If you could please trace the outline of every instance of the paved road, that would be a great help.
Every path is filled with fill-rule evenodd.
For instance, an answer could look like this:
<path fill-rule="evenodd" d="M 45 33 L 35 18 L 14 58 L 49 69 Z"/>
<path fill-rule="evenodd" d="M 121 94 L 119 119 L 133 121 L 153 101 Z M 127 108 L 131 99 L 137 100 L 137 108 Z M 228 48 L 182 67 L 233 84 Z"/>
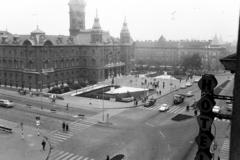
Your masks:
<path fill-rule="evenodd" d="M 193 87 L 177 91 L 178 92 L 186 92 L 189 90 L 196 90 L 195 97 L 187 98 L 184 104 L 177 106 L 173 106 L 169 112 L 164 113 L 160 113 L 157 111 L 157 107 L 153 107 L 151 110 L 143 108 L 136 108 L 120 110 L 106 110 L 105 112 L 110 113 L 110 121 L 113 125 L 103 126 L 95 125 L 97 121 L 93 121 L 94 123 L 86 125 L 77 120 L 72 122 L 69 121 L 70 131 L 64 133 L 61 129 L 61 120 L 51 117 L 43 117 L 44 128 L 53 131 L 49 133 L 50 140 L 54 147 L 50 159 L 55 160 L 102 160 L 108 155 L 113 156 L 117 154 L 122 153 L 132 160 L 149 160 L 170 159 L 175 160 L 184 159 L 189 151 L 190 146 L 191 147 L 198 130 L 197 124 L 195 118 L 180 122 L 176 122 L 171 120 L 172 117 L 179 113 L 187 113 L 184 109 L 186 105 L 194 102 L 194 98 L 198 99 L 200 96 L 200 92 L 195 84 Z M 2 116 L 10 120 L 23 121 L 34 127 L 35 123 L 34 114 L 29 113 L 10 109 L 2 112 Z M 172 103 L 172 93 L 158 100 L 157 104 L 168 103 Z M 94 119 L 101 119 L 102 113 L 97 113 L 99 114 L 92 115 Z M 221 129 L 221 125 L 225 122 L 219 122 Z M 192 112 L 188 112 L 188 114 L 192 114 Z"/>

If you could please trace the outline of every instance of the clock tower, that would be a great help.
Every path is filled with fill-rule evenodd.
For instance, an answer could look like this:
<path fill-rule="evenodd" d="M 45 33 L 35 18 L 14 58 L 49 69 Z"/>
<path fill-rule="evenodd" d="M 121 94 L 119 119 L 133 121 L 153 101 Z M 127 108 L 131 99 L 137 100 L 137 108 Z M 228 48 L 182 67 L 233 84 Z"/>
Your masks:
<path fill-rule="evenodd" d="M 69 33 L 70 31 L 70 36 L 74 36 L 78 35 L 81 30 L 85 30 L 85 8 L 86 4 L 85 0 L 70 0 L 69 5 L 69 10 L 70 22 L 70 26 Z"/>

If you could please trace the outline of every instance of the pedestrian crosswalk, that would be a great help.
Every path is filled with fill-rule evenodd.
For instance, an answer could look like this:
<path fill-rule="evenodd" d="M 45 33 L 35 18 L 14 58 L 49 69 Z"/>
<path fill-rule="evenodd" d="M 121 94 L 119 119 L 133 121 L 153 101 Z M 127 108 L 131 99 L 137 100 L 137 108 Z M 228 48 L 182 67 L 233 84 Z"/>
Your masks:
<path fill-rule="evenodd" d="M 63 131 L 57 130 L 50 132 L 49 137 L 50 143 L 55 146 L 60 143 L 70 138 L 75 134 L 73 133 L 78 133 L 92 126 L 93 124 L 94 126 L 94 123 L 88 124 L 86 124 L 80 123 L 80 119 L 79 121 L 76 121 L 69 124 L 69 131 Z"/>
<path fill-rule="evenodd" d="M 220 152 L 220 156 L 221 160 L 228 160 L 229 158 L 229 150 L 230 146 L 229 148 L 230 140 L 229 139 L 225 139 Z"/>
<path fill-rule="evenodd" d="M 174 113 L 178 114 L 183 112 L 187 109 L 186 108 L 181 106 L 177 106 L 173 105 L 175 106 L 170 106 L 169 110 L 165 111 L 169 113 Z M 157 110 L 158 112 L 159 106 L 154 106 L 152 107 L 148 107 L 150 108 L 144 107 L 140 107 L 141 109 L 148 110 Z"/>
<path fill-rule="evenodd" d="M 50 132 L 49 140 L 51 144 L 52 145 L 56 146 L 58 144 L 72 137 L 73 136 L 73 132 L 69 131 L 67 132 L 55 131 L 51 133 Z"/>
<path fill-rule="evenodd" d="M 49 160 L 94 160 L 93 158 L 89 158 L 89 157 L 82 156 L 68 152 L 57 150 L 52 150 L 51 154 L 50 155 Z"/>
<path fill-rule="evenodd" d="M 214 120 L 217 121 L 226 122 L 230 122 L 230 120 L 224 119 L 220 119 L 215 117 Z"/>

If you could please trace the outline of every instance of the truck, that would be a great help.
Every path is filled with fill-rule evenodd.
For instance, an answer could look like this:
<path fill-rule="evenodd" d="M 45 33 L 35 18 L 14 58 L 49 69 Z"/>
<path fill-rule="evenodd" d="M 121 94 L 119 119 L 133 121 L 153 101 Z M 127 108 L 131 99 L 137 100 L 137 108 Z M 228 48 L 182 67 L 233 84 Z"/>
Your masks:
<path fill-rule="evenodd" d="M 175 94 L 173 97 L 173 104 L 175 105 L 180 104 L 184 102 L 185 95 L 181 94 Z"/>

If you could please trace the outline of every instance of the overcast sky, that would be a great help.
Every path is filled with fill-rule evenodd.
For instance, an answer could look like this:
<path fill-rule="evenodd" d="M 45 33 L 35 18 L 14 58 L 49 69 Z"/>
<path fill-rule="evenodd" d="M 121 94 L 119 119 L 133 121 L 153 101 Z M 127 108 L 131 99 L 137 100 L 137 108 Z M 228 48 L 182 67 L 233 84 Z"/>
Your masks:
<path fill-rule="evenodd" d="M 216 34 L 222 36 L 223 40 L 230 41 L 237 39 L 237 35 L 239 14 L 240 0 L 86 0 L 87 4 L 86 9 L 86 27 L 91 29 L 94 17 L 97 8 L 101 26 L 104 30 L 108 30 L 113 36 L 118 37 L 121 29 L 124 18 L 126 16 L 130 32 L 134 40 L 156 40 L 163 34 L 167 40 L 192 39 L 209 40 Z M 0 30 L 5 30 L 7 27 L 8 32 L 19 34 L 28 34 L 35 29 L 37 24 L 47 34 L 54 34 L 69 35 L 69 11 L 68 4 L 69 0 L 1 0 L 0 11 Z"/>

